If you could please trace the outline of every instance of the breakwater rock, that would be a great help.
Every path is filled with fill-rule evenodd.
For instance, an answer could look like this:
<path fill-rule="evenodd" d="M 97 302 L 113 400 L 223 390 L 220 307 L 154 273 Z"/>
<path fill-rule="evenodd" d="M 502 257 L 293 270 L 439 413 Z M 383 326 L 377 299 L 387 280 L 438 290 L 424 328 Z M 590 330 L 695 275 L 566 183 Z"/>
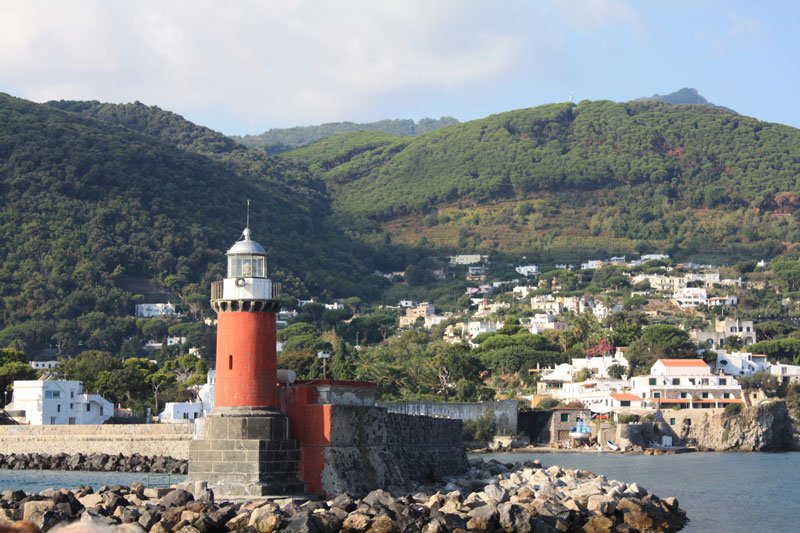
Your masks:
<path fill-rule="evenodd" d="M 20 453 L 16 454 L 0 454 L 0 469 L 48 470 L 101 471 L 169 473 L 187 474 L 188 469 L 188 461 L 162 456 L 146 456 L 135 454 L 128 456 L 99 453 L 95 454 L 69 454 Z"/>
<path fill-rule="evenodd" d="M 401 495 L 378 489 L 358 498 L 343 494 L 331 500 L 293 498 L 239 502 L 214 502 L 213 495 L 201 486 L 196 489 L 198 498 L 184 489 L 154 489 L 135 484 L 131 487 L 102 487 L 94 494 L 90 488 L 48 490 L 36 495 L 6 491 L 0 500 L 0 523 L 20 519 L 32 521 L 46 530 L 64 521 L 89 521 L 110 525 L 126 523 L 154 533 L 208 533 L 244 530 L 250 532 L 290 531 L 315 533 L 352 532 L 403 532 L 438 533 L 461 531 L 549 532 L 678 531 L 687 521 L 675 498 L 660 498 L 635 484 L 612 481 L 587 471 L 564 469 L 556 466 L 545 469 L 537 462 L 520 464 L 474 461 L 468 474 L 433 485 L 419 485 Z"/>
<path fill-rule="evenodd" d="M 778 400 L 771 400 L 752 407 L 744 408 L 739 415 L 729 415 L 725 413 L 705 414 L 701 417 L 693 419 L 691 425 L 685 426 L 680 437 L 685 441 L 695 444 L 698 449 L 705 451 L 788 451 L 794 449 L 792 421 L 786 403 Z"/>

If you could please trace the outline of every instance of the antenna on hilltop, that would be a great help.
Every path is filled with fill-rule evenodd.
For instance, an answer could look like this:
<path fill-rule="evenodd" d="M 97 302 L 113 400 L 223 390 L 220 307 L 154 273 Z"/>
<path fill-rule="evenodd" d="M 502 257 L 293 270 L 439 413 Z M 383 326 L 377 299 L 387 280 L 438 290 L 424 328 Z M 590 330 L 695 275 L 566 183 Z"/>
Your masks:
<path fill-rule="evenodd" d="M 573 92 L 574 91 L 570 90 L 569 97 L 569 102 L 572 103 L 573 101 Z"/>

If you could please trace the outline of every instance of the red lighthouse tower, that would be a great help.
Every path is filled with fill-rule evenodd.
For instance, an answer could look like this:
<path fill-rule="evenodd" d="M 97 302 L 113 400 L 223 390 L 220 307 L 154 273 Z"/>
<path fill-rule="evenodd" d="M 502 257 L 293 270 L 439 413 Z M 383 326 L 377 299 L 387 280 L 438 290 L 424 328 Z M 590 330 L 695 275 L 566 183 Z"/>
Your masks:
<path fill-rule="evenodd" d="M 276 367 L 277 363 L 276 346 L 276 314 L 280 306 L 279 298 L 280 286 L 272 282 L 267 276 L 267 260 L 265 248 L 251 239 L 251 232 L 248 226 L 238 241 L 227 252 L 227 274 L 224 280 L 212 285 L 211 306 L 218 313 L 216 363 L 216 383 L 214 411 L 218 414 L 276 409 Z"/>
<path fill-rule="evenodd" d="M 189 475 L 187 481 L 191 483 L 207 483 L 217 495 L 228 497 L 247 497 L 303 491 L 304 485 L 298 478 L 300 455 L 298 442 L 289 438 L 288 417 L 278 410 L 276 398 L 276 314 L 280 306 L 279 298 L 280 287 L 267 278 L 266 252 L 262 246 L 251 239 L 251 231 L 246 227 L 241 238 L 227 252 L 227 273 L 225 279 L 213 283 L 211 289 L 211 306 L 218 314 L 215 402 L 211 415 L 202 421 L 190 446 Z"/>

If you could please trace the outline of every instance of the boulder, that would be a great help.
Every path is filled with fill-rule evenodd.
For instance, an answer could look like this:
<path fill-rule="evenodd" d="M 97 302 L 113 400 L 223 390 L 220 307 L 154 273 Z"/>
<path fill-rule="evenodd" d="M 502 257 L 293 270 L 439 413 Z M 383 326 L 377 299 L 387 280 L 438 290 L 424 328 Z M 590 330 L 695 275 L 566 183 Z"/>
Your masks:
<path fill-rule="evenodd" d="M 269 506 L 265 506 L 254 510 L 250 515 L 247 525 L 260 533 L 271 533 L 279 529 L 281 523 L 281 519 L 280 515 L 275 513 L 273 509 Z M 230 521 L 227 525 L 230 527 Z"/>
<path fill-rule="evenodd" d="M 398 529 L 394 521 L 388 515 L 377 515 L 372 521 L 367 533 L 397 533 Z"/>
<path fill-rule="evenodd" d="M 532 517 L 530 513 L 520 506 L 509 502 L 500 504 L 497 508 L 498 514 L 498 521 L 502 530 L 508 533 L 532 533 L 533 529 L 532 524 Z"/>
<path fill-rule="evenodd" d="M 469 531 L 486 532 L 494 531 L 497 523 L 497 510 L 495 506 L 490 504 L 487 504 L 482 506 L 471 509 L 468 513 L 467 527 Z"/>
<path fill-rule="evenodd" d="M 183 506 L 190 501 L 194 500 L 194 496 L 188 491 L 181 489 L 174 489 L 161 498 L 161 505 L 168 507 L 178 507 Z"/>
<path fill-rule="evenodd" d="M 22 520 L 34 523 L 39 527 L 42 528 L 44 524 L 44 516 L 46 512 L 54 511 L 56 507 L 56 503 L 51 500 L 43 500 L 39 501 L 29 501 L 24 504 L 23 509 L 23 515 Z"/>
<path fill-rule="evenodd" d="M 583 533 L 612 533 L 614 530 L 615 521 L 610 518 L 603 515 L 593 515 L 583 526 Z"/>
<path fill-rule="evenodd" d="M 367 531 L 370 525 L 371 520 L 368 515 L 360 512 L 352 512 L 344 519 L 342 526 L 343 530 L 347 531 L 358 532 L 358 533 Z"/>

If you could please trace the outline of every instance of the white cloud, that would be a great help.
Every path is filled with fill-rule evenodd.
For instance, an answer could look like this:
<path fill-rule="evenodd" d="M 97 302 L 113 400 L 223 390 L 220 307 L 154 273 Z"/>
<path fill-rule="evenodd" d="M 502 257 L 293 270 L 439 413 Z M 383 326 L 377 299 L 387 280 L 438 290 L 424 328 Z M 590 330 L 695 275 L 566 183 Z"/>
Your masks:
<path fill-rule="evenodd" d="M 526 2 L 503 3 L 448 0 L 340 0 L 332 1 L 290 0 L 281 1 L 139 0 L 134 2 L 13 0 L 0 3 L 0 67 L 3 89 L 22 97 L 42 101 L 50 99 L 94 99 L 117 102 L 138 100 L 173 110 L 201 123 L 204 117 L 218 117 L 207 125 L 235 133 L 237 129 L 255 132 L 270 127 L 365 117 L 404 93 L 441 100 L 458 90 L 462 99 L 482 95 L 489 85 L 500 85 L 522 67 L 531 70 L 524 75 L 532 80 L 560 61 L 563 41 L 551 25 L 554 13 L 584 31 L 619 22 L 634 29 L 640 22 L 626 4 L 611 0 L 589 0 L 576 10 L 574 3 L 533 4 Z M 221 113 L 231 120 L 220 120 Z"/>

